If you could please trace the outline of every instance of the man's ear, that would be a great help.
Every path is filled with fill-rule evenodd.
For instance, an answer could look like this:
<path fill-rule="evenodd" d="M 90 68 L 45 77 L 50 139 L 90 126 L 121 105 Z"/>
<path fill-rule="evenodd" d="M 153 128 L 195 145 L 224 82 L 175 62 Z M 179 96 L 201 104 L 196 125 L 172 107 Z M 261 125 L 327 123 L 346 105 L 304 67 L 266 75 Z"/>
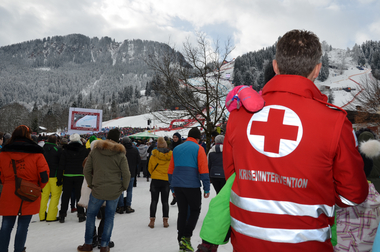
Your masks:
<path fill-rule="evenodd" d="M 321 69 L 322 63 L 320 63 L 316 65 L 313 70 L 308 77 L 308 79 L 309 79 L 313 81 L 317 78 L 319 74 Z"/>
<path fill-rule="evenodd" d="M 277 61 L 274 59 L 272 62 L 273 67 L 274 71 L 276 74 L 277 75 L 281 74 L 280 73 L 278 68 Z"/>

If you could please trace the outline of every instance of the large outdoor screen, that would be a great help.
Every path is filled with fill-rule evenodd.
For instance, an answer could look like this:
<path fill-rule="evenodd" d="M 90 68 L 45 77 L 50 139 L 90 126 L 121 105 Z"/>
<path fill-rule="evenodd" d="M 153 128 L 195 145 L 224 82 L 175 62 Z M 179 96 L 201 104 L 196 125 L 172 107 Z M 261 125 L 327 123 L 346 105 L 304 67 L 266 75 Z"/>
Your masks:
<path fill-rule="evenodd" d="M 102 110 L 91 109 L 79 108 L 71 107 L 69 111 L 68 133 L 70 134 L 74 133 L 83 134 L 94 132 L 98 132 L 101 130 L 102 126 Z"/>

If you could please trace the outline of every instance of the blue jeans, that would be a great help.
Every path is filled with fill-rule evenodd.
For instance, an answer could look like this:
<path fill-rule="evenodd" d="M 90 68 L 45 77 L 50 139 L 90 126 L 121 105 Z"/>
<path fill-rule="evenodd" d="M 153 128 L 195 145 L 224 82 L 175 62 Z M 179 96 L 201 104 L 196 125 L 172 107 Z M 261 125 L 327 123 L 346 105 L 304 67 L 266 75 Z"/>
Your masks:
<path fill-rule="evenodd" d="M 15 237 L 14 250 L 14 252 L 20 252 L 24 251 L 24 249 L 26 241 L 28 229 L 32 216 L 33 215 L 25 215 L 23 216 L 18 216 L 17 229 Z M 15 223 L 16 219 L 17 216 L 3 216 L 2 221 L 2 225 L 0 231 L 0 252 L 7 252 L 10 240 L 11 233 Z"/>
<path fill-rule="evenodd" d="M 101 200 L 94 198 L 91 192 L 87 212 L 86 226 L 85 237 L 85 244 L 92 244 L 93 237 L 94 233 L 95 219 L 103 203 L 106 202 L 105 212 L 105 216 L 103 216 L 104 220 L 104 227 L 101 239 L 101 247 L 107 247 L 109 243 L 114 223 L 114 217 L 117 205 L 119 198 L 112 200 Z"/>
<path fill-rule="evenodd" d="M 131 176 L 129 185 L 127 189 L 126 204 L 127 206 L 131 206 L 132 200 L 132 196 L 133 186 L 135 178 L 133 176 L 132 178 Z"/>
<path fill-rule="evenodd" d="M 118 202 L 117 207 L 124 207 L 124 192 L 122 192 L 118 199 Z"/>
<path fill-rule="evenodd" d="M 131 206 L 132 200 L 132 194 L 133 186 L 135 178 L 133 177 L 131 177 L 129 185 L 127 189 L 126 204 L 126 206 Z M 122 193 L 119 198 L 118 201 L 118 207 L 124 207 L 124 194 Z"/>

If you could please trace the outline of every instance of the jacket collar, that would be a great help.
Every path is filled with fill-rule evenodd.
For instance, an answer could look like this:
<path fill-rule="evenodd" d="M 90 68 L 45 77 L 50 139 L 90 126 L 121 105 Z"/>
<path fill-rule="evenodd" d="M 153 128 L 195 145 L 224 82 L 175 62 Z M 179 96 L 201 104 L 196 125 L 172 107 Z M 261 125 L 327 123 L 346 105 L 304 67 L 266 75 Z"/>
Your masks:
<path fill-rule="evenodd" d="M 188 137 L 186 141 L 190 141 L 195 143 L 198 144 L 199 144 L 196 139 L 192 137 Z"/>
<path fill-rule="evenodd" d="M 49 145 L 57 146 L 57 144 L 48 142 L 45 142 L 45 146 L 46 144 Z"/>
<path fill-rule="evenodd" d="M 17 138 L 19 139 L 15 139 L 15 141 L 13 143 L 7 144 L 2 148 L 2 152 L 14 152 L 33 153 L 42 153 L 43 155 L 44 151 L 43 148 L 33 141 L 29 139 L 25 138 Z"/>
<path fill-rule="evenodd" d="M 326 95 L 322 94 L 320 91 L 312 81 L 304 77 L 297 75 L 277 75 L 270 80 L 263 88 L 263 95 L 272 92 L 286 92 L 305 97 L 306 98 L 319 100 L 326 103 L 328 99 Z"/>

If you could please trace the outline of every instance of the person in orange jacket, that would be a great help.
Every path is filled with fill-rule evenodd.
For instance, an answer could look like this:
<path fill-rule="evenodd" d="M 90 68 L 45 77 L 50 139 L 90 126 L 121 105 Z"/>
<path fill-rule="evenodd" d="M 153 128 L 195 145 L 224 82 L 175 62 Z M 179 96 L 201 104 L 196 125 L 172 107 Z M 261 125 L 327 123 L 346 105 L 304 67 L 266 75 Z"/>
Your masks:
<path fill-rule="evenodd" d="M 25 251 L 25 246 L 29 224 L 33 215 L 39 213 L 41 197 L 33 202 L 24 201 L 15 195 L 15 177 L 12 160 L 15 160 L 17 176 L 27 181 L 32 182 L 42 188 L 46 185 L 49 179 L 49 168 L 43 154 L 43 148 L 32 141 L 30 128 L 22 124 L 15 129 L 9 142 L 2 149 L 0 156 L 0 178 L 3 184 L 3 189 L 0 198 L 0 214 L 2 216 L 2 223 L 0 231 L 0 251 L 4 252 L 8 251 L 11 232 L 14 226 L 17 215 L 18 217 L 18 222 L 14 246 L 14 252 L 20 252 Z"/>

